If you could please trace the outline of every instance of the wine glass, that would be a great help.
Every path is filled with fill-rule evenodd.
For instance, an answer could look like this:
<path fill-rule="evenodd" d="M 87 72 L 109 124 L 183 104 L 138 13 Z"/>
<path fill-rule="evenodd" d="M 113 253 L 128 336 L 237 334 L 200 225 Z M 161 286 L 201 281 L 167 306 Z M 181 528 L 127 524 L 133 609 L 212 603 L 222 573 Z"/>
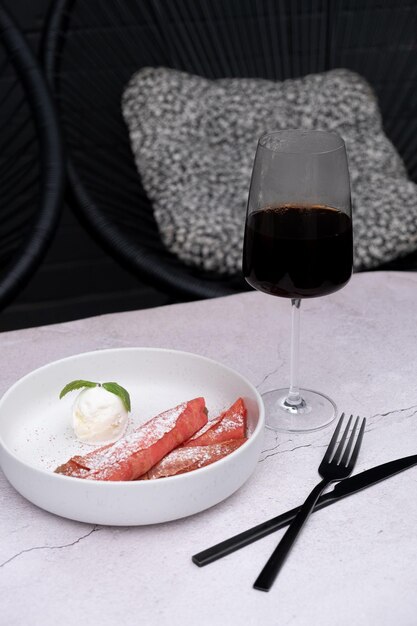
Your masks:
<path fill-rule="evenodd" d="M 273 295 L 291 299 L 292 309 L 290 388 L 270 391 L 263 395 L 266 411 L 268 427 L 275 430 L 305 432 L 322 428 L 331 423 L 336 416 L 336 404 L 323 393 L 299 388 L 298 380 L 300 303 L 302 299 L 328 295 L 343 287 L 351 277 L 353 260 L 351 207 L 349 174 L 344 141 L 337 133 L 313 130 L 285 130 L 265 133 L 259 140 L 254 163 L 248 201 L 243 252 L 243 271 L 246 281 L 257 290 Z"/>

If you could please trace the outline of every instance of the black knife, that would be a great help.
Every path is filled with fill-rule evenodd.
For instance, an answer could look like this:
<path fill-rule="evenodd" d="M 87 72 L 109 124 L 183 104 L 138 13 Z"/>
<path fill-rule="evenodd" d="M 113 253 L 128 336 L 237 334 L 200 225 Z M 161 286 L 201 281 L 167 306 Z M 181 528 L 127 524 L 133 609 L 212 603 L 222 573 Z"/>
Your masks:
<path fill-rule="evenodd" d="M 417 464 L 417 454 L 384 463 L 341 481 L 328 493 L 319 498 L 313 512 L 325 507 L 341 499 L 384 480 Z M 300 506 L 249 529 L 192 556 L 192 561 L 200 567 L 207 565 L 276 531 L 288 525 L 298 513 Z"/>

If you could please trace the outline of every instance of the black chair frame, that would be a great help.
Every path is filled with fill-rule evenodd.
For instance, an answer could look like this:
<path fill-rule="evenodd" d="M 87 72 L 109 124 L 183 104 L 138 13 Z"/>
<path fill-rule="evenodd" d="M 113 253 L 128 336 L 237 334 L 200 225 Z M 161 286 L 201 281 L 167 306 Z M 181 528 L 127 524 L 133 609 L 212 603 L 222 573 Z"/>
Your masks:
<path fill-rule="evenodd" d="M 10 64 L 13 68 L 22 86 L 25 96 L 36 130 L 36 139 L 39 145 L 39 168 L 41 176 L 36 196 L 33 200 L 36 204 L 33 218 L 25 236 L 0 276 L 0 308 L 3 308 L 10 303 L 27 283 L 40 264 L 52 240 L 59 219 L 65 183 L 63 148 L 59 124 L 53 99 L 41 69 L 25 38 L 4 6 L 0 4 L 0 35 Z"/>

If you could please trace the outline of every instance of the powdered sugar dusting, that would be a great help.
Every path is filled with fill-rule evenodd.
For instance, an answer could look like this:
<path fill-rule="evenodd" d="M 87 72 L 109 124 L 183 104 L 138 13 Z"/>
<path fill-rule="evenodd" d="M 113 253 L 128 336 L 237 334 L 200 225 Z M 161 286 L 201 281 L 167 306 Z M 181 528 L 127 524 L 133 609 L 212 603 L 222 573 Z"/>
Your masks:
<path fill-rule="evenodd" d="M 184 447 L 173 450 L 148 472 L 147 478 L 151 479 L 178 474 L 197 469 L 204 466 L 212 463 L 226 456 L 242 445 L 246 439 L 240 439 L 220 443 L 203 446 L 196 446 Z"/>
<path fill-rule="evenodd" d="M 224 414 L 221 414 L 221 415 L 208 421 L 202 428 L 189 439 L 189 441 L 192 441 L 198 438 L 210 429 L 212 428 L 222 420 L 222 415 Z"/>
<path fill-rule="evenodd" d="M 207 445 L 211 443 L 220 443 L 230 439 L 234 439 L 245 436 L 246 416 L 246 409 L 243 401 L 240 397 L 231 407 L 220 414 L 220 416 L 210 421 L 183 445 Z"/>
<path fill-rule="evenodd" d="M 199 465 L 210 460 L 219 453 L 222 444 L 214 444 L 211 446 L 197 446 L 180 448 L 173 451 L 164 457 L 158 464 L 158 469 L 169 467 L 177 463 L 196 463 Z"/>
<path fill-rule="evenodd" d="M 142 448 L 147 448 L 153 445 L 167 433 L 175 427 L 177 420 L 186 407 L 187 403 L 185 402 L 171 409 L 170 409 L 151 419 L 132 433 L 124 437 L 114 444 L 105 448 L 96 451 L 88 455 L 88 460 L 84 460 L 90 470 L 95 470 L 104 469 L 111 466 L 114 470 L 115 465 L 121 466 L 130 456 Z M 81 458 L 79 463 L 84 464 Z"/>
<path fill-rule="evenodd" d="M 244 416 L 241 411 L 238 410 L 234 412 L 225 416 L 215 428 L 216 432 L 219 433 L 227 432 L 231 430 L 235 429 L 244 425 Z"/>

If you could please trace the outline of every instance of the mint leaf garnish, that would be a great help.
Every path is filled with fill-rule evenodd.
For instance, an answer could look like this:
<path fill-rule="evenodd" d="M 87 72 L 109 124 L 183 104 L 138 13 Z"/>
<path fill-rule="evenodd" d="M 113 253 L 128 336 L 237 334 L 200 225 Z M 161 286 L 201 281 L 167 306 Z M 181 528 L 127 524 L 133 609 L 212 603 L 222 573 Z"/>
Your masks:
<path fill-rule="evenodd" d="M 61 399 L 68 393 L 71 391 L 79 389 L 86 387 L 92 388 L 93 387 L 99 386 L 99 383 L 83 380 L 74 380 L 66 385 L 61 391 L 59 397 Z"/>
<path fill-rule="evenodd" d="M 129 394 L 126 389 L 125 389 L 116 382 L 106 382 L 102 383 L 102 387 L 108 391 L 116 395 L 121 399 L 126 410 L 129 412 L 131 411 L 131 405 L 130 398 Z"/>

